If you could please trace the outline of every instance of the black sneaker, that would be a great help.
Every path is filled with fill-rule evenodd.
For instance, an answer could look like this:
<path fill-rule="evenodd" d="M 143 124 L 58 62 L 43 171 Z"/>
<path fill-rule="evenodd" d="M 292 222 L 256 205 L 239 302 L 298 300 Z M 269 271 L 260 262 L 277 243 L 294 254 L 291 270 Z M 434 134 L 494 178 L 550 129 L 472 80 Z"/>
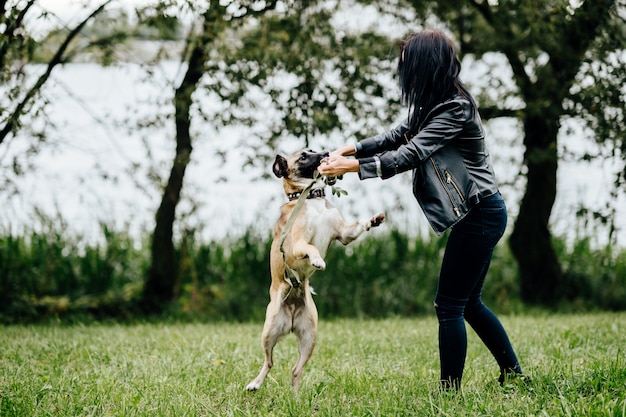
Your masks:
<path fill-rule="evenodd" d="M 530 386 L 531 382 L 531 378 L 521 373 L 517 372 L 501 372 L 501 373 L 498 379 L 498 382 L 501 387 L 505 387 L 511 385 Z"/>

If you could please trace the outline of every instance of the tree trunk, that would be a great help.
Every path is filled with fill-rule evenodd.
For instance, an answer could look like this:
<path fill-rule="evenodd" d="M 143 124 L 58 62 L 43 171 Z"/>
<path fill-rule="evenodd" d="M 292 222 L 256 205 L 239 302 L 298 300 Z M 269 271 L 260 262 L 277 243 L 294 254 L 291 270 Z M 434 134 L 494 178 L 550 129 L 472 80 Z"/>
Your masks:
<path fill-rule="evenodd" d="M 589 0 L 582 3 L 573 17 L 565 22 L 559 32 L 559 38 L 547 48 L 550 59 L 549 65 L 538 70 L 537 82 L 532 83 L 523 69 L 515 51 L 510 51 L 507 55 L 515 64 L 513 68 L 518 77 L 518 84 L 526 103 L 526 111 L 524 119 L 525 135 L 525 161 L 528 169 L 526 190 L 510 241 L 510 247 L 519 264 L 521 296 L 526 303 L 550 306 L 565 296 L 571 295 L 564 279 L 564 274 L 552 245 L 549 224 L 551 210 L 555 200 L 558 159 L 557 148 L 557 137 L 563 112 L 562 103 L 566 97 L 587 51 L 598 33 L 599 28 L 608 21 L 615 0 Z"/>
<path fill-rule="evenodd" d="M 243 14 L 226 18 L 228 5 L 222 5 L 218 2 L 210 2 L 203 14 L 202 29 L 201 34 L 193 41 L 188 61 L 188 67 L 181 85 L 176 90 L 174 99 L 177 149 L 170 175 L 156 217 L 155 229 L 153 235 L 151 252 L 152 260 L 144 288 L 142 304 L 144 311 L 154 314 L 161 311 L 174 299 L 177 276 L 177 263 L 175 250 L 172 238 L 176 208 L 180 198 L 185 171 L 190 159 L 192 148 L 190 129 L 191 119 L 190 110 L 193 103 L 192 95 L 196 90 L 199 82 L 204 73 L 210 47 L 218 36 L 227 28 L 232 26 L 234 21 L 238 21 L 248 16 L 259 16 L 276 7 L 277 0 L 265 1 L 263 7 L 258 9 L 246 8 Z"/>
<path fill-rule="evenodd" d="M 530 111 L 524 122 L 525 128 L 525 157 L 528 170 L 526 192 L 523 198 L 509 243 L 512 251 L 518 262 L 520 274 L 521 298 L 526 302 L 532 304 L 550 305 L 559 299 L 559 292 L 563 283 L 563 273 L 558 259 L 552 245 L 549 221 L 556 194 L 558 158 L 557 151 L 557 135 L 559 126 L 558 117 L 548 117 L 545 111 L 535 111 L 533 116 Z"/>
<path fill-rule="evenodd" d="M 144 311 L 151 313 L 161 312 L 173 299 L 176 278 L 177 264 L 175 250 L 173 242 L 173 227 L 176 215 L 176 208 L 179 201 L 185 172 L 190 159 L 192 148 L 190 129 L 191 120 L 190 109 L 193 102 L 192 96 L 203 73 L 206 59 L 205 42 L 205 37 L 201 37 L 195 44 L 189 59 L 187 71 L 181 84 L 176 90 L 174 98 L 177 148 L 169 178 L 162 197 L 161 203 L 157 212 L 154 232 L 152 237 L 151 258 L 151 264 L 144 288 L 142 304 Z"/>

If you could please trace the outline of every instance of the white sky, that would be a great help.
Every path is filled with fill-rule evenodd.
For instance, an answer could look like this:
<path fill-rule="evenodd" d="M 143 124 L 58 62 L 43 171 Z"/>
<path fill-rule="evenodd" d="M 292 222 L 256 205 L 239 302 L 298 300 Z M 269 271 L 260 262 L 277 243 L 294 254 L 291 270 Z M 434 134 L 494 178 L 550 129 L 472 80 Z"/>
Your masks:
<path fill-rule="evenodd" d="M 83 19 L 100 6 L 106 2 L 106 0 L 39 0 L 33 8 L 34 13 L 30 14 L 31 19 L 29 23 L 35 32 L 41 31 L 44 32 L 52 27 L 57 27 L 66 24 L 72 25 Z M 131 9 L 137 5 L 149 3 L 149 0 L 113 0 L 107 7 L 108 9 L 125 8 Z M 40 19 L 38 11 L 51 13 L 47 19 Z"/>

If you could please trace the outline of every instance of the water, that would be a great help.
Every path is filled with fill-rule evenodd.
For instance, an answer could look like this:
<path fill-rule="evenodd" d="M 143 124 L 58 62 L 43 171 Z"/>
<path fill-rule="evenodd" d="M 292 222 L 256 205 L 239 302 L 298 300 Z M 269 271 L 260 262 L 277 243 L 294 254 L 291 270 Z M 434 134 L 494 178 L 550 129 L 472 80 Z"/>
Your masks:
<path fill-rule="evenodd" d="M 14 196 L 0 191 L 0 228 L 17 232 L 26 227 L 40 227 L 33 209 L 38 208 L 52 217 L 58 214 L 68 222 L 68 232 L 80 234 L 91 240 L 101 240 L 100 222 L 125 230 L 137 237 L 154 226 L 154 215 L 161 199 L 161 188 L 146 177 L 151 169 L 162 179 L 167 179 L 175 146 L 173 123 L 169 119 L 164 126 L 148 130 L 130 129 L 119 121 L 134 120 L 152 112 L 171 112 L 172 87 L 182 74 L 177 65 L 171 64 L 152 76 L 152 84 L 141 80 L 144 74 L 138 66 L 128 65 L 104 68 L 94 64 L 71 64 L 56 70 L 44 93 L 52 102 L 49 108 L 49 118 L 58 126 L 39 155 L 28 157 L 35 167 L 16 180 L 20 193 Z M 215 129 L 210 123 L 194 123 L 194 151 L 185 179 L 184 198 L 179 208 L 177 229 L 194 228 L 207 240 L 239 235 L 250 227 L 262 233 L 269 233 L 278 215 L 278 208 L 285 200 L 280 181 L 272 176 L 270 166 L 242 169 L 245 158 L 251 156 L 248 129 L 240 127 Z M 338 184 L 350 194 L 340 198 L 330 197 L 349 220 L 384 211 L 391 225 L 425 236 L 433 236 L 411 193 L 409 172 L 386 181 L 376 179 L 360 182 L 355 175 L 348 176 Z M 581 204 L 592 209 L 603 209 L 607 206 L 624 207 L 624 196 L 612 202 L 609 192 L 617 165 L 604 162 L 581 163 L 568 156 L 560 165 L 558 177 L 558 193 L 551 221 L 554 233 L 572 238 L 582 229 L 575 213 Z M 520 126 L 512 119 L 499 119 L 486 124 L 488 144 L 502 191 L 510 211 L 510 228 L 516 215 L 524 184 L 520 171 L 522 154 Z M 560 152 L 577 155 L 596 148 L 576 124 L 566 125 L 560 138 Z M 5 173 L 13 155 L 24 155 L 29 138 L 19 136 L 0 148 L 0 165 Z M 329 150 L 344 143 L 342 137 L 316 138 L 311 147 Z M 618 215 L 618 244 L 626 243 L 624 216 Z M 592 228 L 583 232 L 594 234 L 598 244 L 606 243 L 606 232 Z M 286 153 L 297 150 L 300 144 L 285 144 L 277 152 Z M 202 102 L 205 108 L 220 108 L 215 102 Z M 226 154 L 225 163 L 218 153 Z M 153 105 L 159 99 L 163 104 Z"/>

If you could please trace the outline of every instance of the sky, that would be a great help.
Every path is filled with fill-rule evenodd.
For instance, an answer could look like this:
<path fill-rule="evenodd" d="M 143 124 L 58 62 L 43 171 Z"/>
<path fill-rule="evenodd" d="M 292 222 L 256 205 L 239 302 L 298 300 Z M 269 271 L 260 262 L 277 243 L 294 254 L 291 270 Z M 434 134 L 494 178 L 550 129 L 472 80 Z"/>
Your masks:
<path fill-rule="evenodd" d="M 105 0 L 38 0 L 34 7 L 43 12 L 47 12 L 51 14 L 50 18 L 46 20 L 33 17 L 30 23 L 35 30 L 35 34 L 38 31 L 44 32 L 51 27 L 57 27 L 66 24 L 72 24 L 77 23 L 101 5 L 107 1 Z M 113 0 L 107 9 L 123 7 L 130 9 L 140 4 L 146 4 L 150 0 Z M 39 17 L 39 13 L 34 13 L 30 16 L 35 16 Z"/>
<path fill-rule="evenodd" d="M 100 0 L 96 1 L 92 0 L 40 0 L 36 3 L 42 8 L 63 16 L 67 15 L 70 16 L 78 10 L 85 8 L 92 10 L 98 7 L 107 0 Z M 132 6 L 143 3 L 147 3 L 147 0 L 125 0 L 121 1 L 117 0 L 112 3 L 123 4 L 126 6 Z"/>
<path fill-rule="evenodd" d="M 356 31 L 365 27 L 375 27 L 381 33 L 393 36 L 398 36 L 399 30 L 396 23 L 391 16 L 379 16 L 374 6 L 360 5 L 352 5 L 352 2 L 345 2 L 351 5 L 338 13 L 337 12 L 334 18 L 335 23 L 340 24 L 345 30 L 352 31 Z M 107 0 L 39 0 L 36 7 L 54 14 L 58 18 L 52 20 L 45 24 L 39 20 L 36 22 L 38 25 L 37 29 L 43 31 L 51 26 L 57 26 L 60 24 L 69 24 L 77 22 L 102 4 Z M 112 9 L 123 7 L 130 10 L 138 5 L 149 4 L 155 0 L 113 0 L 107 9 Z M 405 33 L 409 28 L 402 28 L 399 33 Z M 358 20 L 353 18 L 355 14 L 359 16 Z"/>

